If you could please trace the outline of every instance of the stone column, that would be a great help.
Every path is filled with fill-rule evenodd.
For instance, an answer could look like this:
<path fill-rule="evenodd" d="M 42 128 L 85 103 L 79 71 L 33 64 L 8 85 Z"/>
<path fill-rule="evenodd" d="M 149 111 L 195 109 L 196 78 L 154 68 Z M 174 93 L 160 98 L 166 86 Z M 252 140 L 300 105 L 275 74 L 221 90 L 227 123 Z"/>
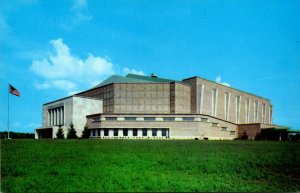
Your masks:
<path fill-rule="evenodd" d="M 128 129 L 128 137 L 132 138 L 133 136 L 133 130 L 132 129 Z"/>
<path fill-rule="evenodd" d="M 55 116 L 55 120 L 54 125 L 57 125 L 57 108 L 55 108 L 54 112 Z"/>
<path fill-rule="evenodd" d="M 109 137 L 114 137 L 113 134 L 113 129 L 109 129 Z"/>
<path fill-rule="evenodd" d="M 157 137 L 161 137 L 162 135 L 162 130 L 161 129 L 157 129 Z"/>
<path fill-rule="evenodd" d="M 59 108 L 61 109 L 61 116 L 60 114 L 61 123 L 59 123 L 63 125 L 63 107 Z"/>
<path fill-rule="evenodd" d="M 93 137 L 93 130 L 91 128 L 90 133 L 90 137 Z"/>
<path fill-rule="evenodd" d="M 102 128 L 100 131 L 100 136 L 103 137 L 104 135 L 104 130 Z"/>
<path fill-rule="evenodd" d="M 279 141 L 281 141 L 281 132 L 279 132 Z"/>
<path fill-rule="evenodd" d="M 48 121 L 47 125 L 50 126 L 51 124 L 51 112 L 52 111 L 48 110 Z"/>
<path fill-rule="evenodd" d="M 95 137 L 98 137 L 98 129 L 95 129 Z"/>
<path fill-rule="evenodd" d="M 64 107 L 62 107 L 62 124 L 64 125 L 65 124 L 64 117 Z"/>
<path fill-rule="evenodd" d="M 119 137 L 123 137 L 123 129 L 119 129 L 118 131 L 118 135 Z"/>
<path fill-rule="evenodd" d="M 54 109 L 51 109 L 52 118 L 51 125 L 54 125 Z"/>
<path fill-rule="evenodd" d="M 58 110 L 58 121 L 59 119 L 58 123 L 60 126 L 61 122 L 61 107 L 59 107 Z"/>

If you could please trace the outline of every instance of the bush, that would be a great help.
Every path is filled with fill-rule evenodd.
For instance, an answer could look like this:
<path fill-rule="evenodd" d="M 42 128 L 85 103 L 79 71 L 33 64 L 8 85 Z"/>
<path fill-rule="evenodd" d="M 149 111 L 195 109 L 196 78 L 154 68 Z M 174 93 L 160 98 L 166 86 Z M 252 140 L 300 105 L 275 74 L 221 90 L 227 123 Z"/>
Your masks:
<path fill-rule="evenodd" d="M 68 129 L 67 138 L 68 139 L 77 139 L 78 137 L 76 134 L 76 130 L 74 129 L 74 125 L 71 121 L 70 128 Z"/>
<path fill-rule="evenodd" d="M 90 133 L 88 129 L 87 125 L 85 125 L 84 130 L 83 130 L 81 138 L 84 138 L 85 139 L 90 137 Z"/>
<path fill-rule="evenodd" d="M 14 132 L 11 131 L 9 132 L 10 138 L 15 139 L 34 139 L 35 134 L 34 133 L 30 133 Z M 8 137 L 8 132 L 6 131 L 2 132 L 0 132 L 1 139 L 4 139 Z"/>
<path fill-rule="evenodd" d="M 248 140 L 249 139 L 248 135 L 245 130 L 244 131 L 240 138 L 242 140 Z"/>
<path fill-rule="evenodd" d="M 56 138 L 59 139 L 64 139 L 64 133 L 62 128 L 60 126 L 56 134 Z"/>

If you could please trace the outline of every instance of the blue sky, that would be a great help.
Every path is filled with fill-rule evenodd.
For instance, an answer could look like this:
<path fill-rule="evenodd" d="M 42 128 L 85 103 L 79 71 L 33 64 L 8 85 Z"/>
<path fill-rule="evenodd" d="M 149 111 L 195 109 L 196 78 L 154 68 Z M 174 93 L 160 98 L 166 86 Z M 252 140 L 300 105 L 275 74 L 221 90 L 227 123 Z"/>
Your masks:
<path fill-rule="evenodd" d="M 199 76 L 210 80 L 228 84 L 233 87 L 270 99 L 274 107 L 273 114 L 273 123 L 300 129 L 300 1 L 260 0 L 243 1 L 239 0 L 188 0 L 159 1 L 133 0 L 95 0 L 91 1 L 79 0 L 51 0 L 46 1 L 32 0 L 0 0 L 0 56 L 1 120 L 0 131 L 7 130 L 7 84 L 10 83 L 21 92 L 21 98 L 10 95 L 10 130 L 18 132 L 33 132 L 35 128 L 41 126 L 42 118 L 41 110 L 44 103 L 64 97 L 75 92 L 85 90 L 98 83 L 113 74 L 125 75 L 129 72 L 148 75 L 155 73 L 160 77 L 180 80 L 188 77 Z"/>

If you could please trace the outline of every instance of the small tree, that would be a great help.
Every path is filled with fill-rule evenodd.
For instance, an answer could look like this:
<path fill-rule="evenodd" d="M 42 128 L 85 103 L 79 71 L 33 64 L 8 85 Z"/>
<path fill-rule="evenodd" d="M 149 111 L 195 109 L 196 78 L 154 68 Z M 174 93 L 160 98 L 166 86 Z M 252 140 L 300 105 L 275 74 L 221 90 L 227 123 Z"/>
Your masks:
<path fill-rule="evenodd" d="M 248 140 L 248 135 L 245 130 L 244 131 L 241 136 L 240 139 L 243 140 Z"/>
<path fill-rule="evenodd" d="M 86 124 L 84 127 L 84 131 L 83 129 L 81 138 L 84 138 L 85 139 L 90 137 L 90 133 Z"/>
<path fill-rule="evenodd" d="M 68 129 L 67 138 L 68 139 L 77 139 L 78 138 L 76 134 L 76 130 L 74 129 L 74 125 L 71 121 L 70 128 Z"/>
<path fill-rule="evenodd" d="M 61 127 L 60 125 L 56 134 L 56 138 L 59 139 L 64 139 L 64 133 L 62 128 Z"/>

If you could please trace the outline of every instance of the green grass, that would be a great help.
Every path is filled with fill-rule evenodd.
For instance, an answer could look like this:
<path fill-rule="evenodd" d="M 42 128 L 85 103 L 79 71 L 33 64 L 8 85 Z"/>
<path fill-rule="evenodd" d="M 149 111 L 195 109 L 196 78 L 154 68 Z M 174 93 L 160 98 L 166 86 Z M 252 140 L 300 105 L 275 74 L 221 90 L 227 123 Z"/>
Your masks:
<path fill-rule="evenodd" d="M 150 191 L 171 192 L 179 191 L 184 192 L 207 191 L 257 191 L 264 192 L 268 191 L 287 192 L 300 191 L 300 143 L 282 142 L 244 141 L 198 141 L 176 140 L 1 140 L 1 192 L 97 192 L 128 191 L 133 192 Z"/>

